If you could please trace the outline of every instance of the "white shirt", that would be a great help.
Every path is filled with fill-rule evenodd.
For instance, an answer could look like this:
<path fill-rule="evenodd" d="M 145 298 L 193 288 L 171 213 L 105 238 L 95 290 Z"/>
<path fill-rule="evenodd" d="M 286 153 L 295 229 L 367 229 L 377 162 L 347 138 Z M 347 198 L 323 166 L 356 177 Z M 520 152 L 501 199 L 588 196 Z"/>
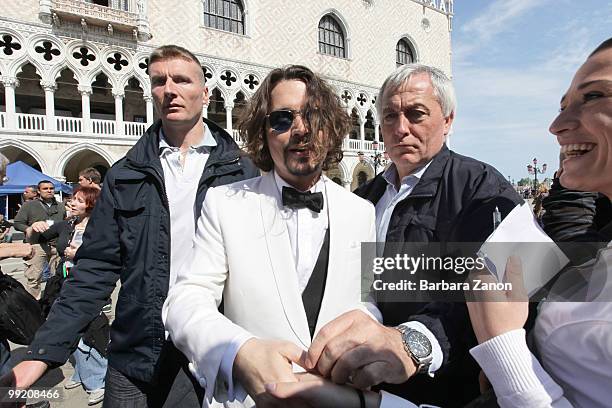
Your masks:
<path fill-rule="evenodd" d="M 321 179 L 309 190 L 311 193 L 322 192 L 324 198 L 321 212 L 317 213 L 307 208 L 294 209 L 282 206 L 282 187 L 288 187 L 293 188 L 274 171 L 274 175 L 278 190 L 278 200 L 282 215 L 286 222 L 297 273 L 299 289 L 302 293 L 307 285 L 312 273 L 322 247 L 328 225 L 327 199 L 325 189 L 325 184 Z"/>
<path fill-rule="evenodd" d="M 410 195 L 425 172 L 432 162 L 431 159 L 427 164 L 401 179 L 399 191 L 396 186 L 396 182 L 399 177 L 396 166 L 393 164 L 383 173 L 383 177 L 387 182 L 387 186 L 385 191 L 375 206 L 376 216 L 376 221 L 377 241 L 382 242 L 385 240 L 391 216 L 396 205 Z M 430 376 L 442 366 L 443 354 L 437 338 L 433 334 L 426 326 L 419 322 L 413 321 L 403 323 L 403 325 L 423 333 L 428 339 L 432 346 L 432 361 L 429 367 L 428 372 Z M 377 249 L 380 250 L 383 245 L 379 245 Z M 377 256 L 383 256 L 379 252 Z"/>
<path fill-rule="evenodd" d="M 600 251 L 595 261 L 588 262 L 594 270 L 588 279 L 588 301 L 574 302 L 542 302 L 534 330 L 534 336 L 539 354 L 539 362 L 527 347 L 524 330 L 514 330 L 493 338 L 471 349 L 471 353 L 484 371 L 494 388 L 501 407 L 529 406 L 546 407 L 609 407 L 612 396 L 612 279 L 612 245 L 608 244 L 607 248 Z"/>
<path fill-rule="evenodd" d="M 382 243 L 385 240 L 391 216 L 396 205 L 410 195 L 426 170 L 433 161 L 429 161 L 428 163 L 414 172 L 402 178 L 399 191 L 396 186 L 396 182 L 399 177 L 395 164 L 393 164 L 383 173 L 383 177 L 387 182 L 387 186 L 385 191 L 375 206 L 376 214 L 377 240 Z"/>
<path fill-rule="evenodd" d="M 169 288 L 175 283 L 180 264 L 189 258 L 195 233 L 196 221 L 194 208 L 198 185 L 210 153 L 210 148 L 216 146 L 216 141 L 206 125 L 204 134 L 200 143 L 189 147 L 184 154 L 184 163 L 181 164 L 181 153 L 179 147 L 170 146 L 166 140 L 162 128 L 159 133 L 159 141 L 160 159 L 164 175 L 164 183 L 169 205 L 171 246 L 170 253 L 170 271 Z"/>

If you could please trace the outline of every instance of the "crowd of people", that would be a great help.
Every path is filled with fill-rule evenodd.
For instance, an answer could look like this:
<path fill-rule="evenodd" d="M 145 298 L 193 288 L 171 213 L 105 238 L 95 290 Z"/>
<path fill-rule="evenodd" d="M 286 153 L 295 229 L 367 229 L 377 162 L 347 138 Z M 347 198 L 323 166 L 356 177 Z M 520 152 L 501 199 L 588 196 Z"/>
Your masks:
<path fill-rule="evenodd" d="M 522 290 L 523 272 L 520 259 L 510 257 L 505 266 L 505 281 L 515 284 L 515 291 L 485 291 L 466 301 L 443 299 L 398 302 L 384 293 L 373 293 L 361 264 L 365 242 L 377 242 L 376 255 L 392 256 L 392 244 L 484 243 L 498 225 L 525 201 L 493 166 L 451 151 L 445 143 L 454 119 L 456 101 L 452 82 L 440 69 L 420 64 L 402 65 L 383 82 L 376 105 L 391 166 L 351 194 L 323 175 L 342 159 L 342 143 L 351 121 L 331 85 L 305 66 L 293 65 L 272 70 L 249 101 L 237 127 L 245 144 L 242 152 L 227 132 L 200 115 L 209 96 L 200 62 L 190 51 L 175 45 L 160 46 L 150 56 L 148 69 L 155 108 L 160 118 L 124 157 L 109 170 L 100 191 L 100 177 L 82 172 L 66 218 L 66 209 L 54 200 L 52 184 L 41 180 L 36 197 L 22 205 L 14 225 L 27 234 L 29 245 L 19 248 L 19 256 L 29 257 L 26 289 L 35 298 L 41 297 L 41 265 L 48 262 L 59 282 L 55 297 L 45 295 L 50 311 L 28 347 L 25 359 L 0 378 L 0 386 L 29 388 L 47 371 L 75 356 L 75 375 L 64 386 L 84 386 L 90 393 L 90 404 L 103 399 L 103 407 L 189 407 L 204 406 L 251 407 L 415 407 L 420 405 L 447 407 L 607 407 L 612 393 L 611 303 L 612 241 L 612 38 L 590 53 L 561 100 L 561 111 L 550 127 L 564 155 L 549 194 L 541 199 L 541 225 L 554 241 L 602 243 L 577 265 L 562 270 L 550 284 L 561 289 L 569 302 L 544 301 L 532 308 Z M 121 283 L 109 343 L 99 317 L 119 279 Z"/>
<path fill-rule="evenodd" d="M 24 274 L 27 280 L 25 288 L 38 304 L 42 317 L 46 318 L 50 309 L 57 298 L 64 280 L 70 275 L 76 251 L 81 244 L 83 233 L 100 192 L 101 175 L 95 168 L 86 168 L 79 173 L 79 185 L 74 189 L 72 196 L 62 203 L 56 201 L 54 184 L 48 180 L 42 180 L 36 185 L 27 186 L 22 195 L 23 201 L 12 224 L 8 223 L 6 230 L 13 226 L 15 230 L 23 232 L 25 236 L 23 244 L 13 243 L 8 246 L 19 245 L 20 250 L 32 249 L 26 256 L 18 252 L 11 256 L 24 258 L 26 266 Z M 106 372 L 107 361 L 105 357 L 108 344 L 108 320 L 102 312 L 92 323 L 73 354 L 75 369 L 73 377 L 64 384 L 65 389 L 75 388 L 82 385 L 89 395 L 89 403 L 93 405 L 102 401 L 104 394 L 104 379 Z M 2 371 L 8 371 L 9 349 L 5 338 L 0 338 L 3 342 Z M 110 300 L 103 311 L 110 312 Z M 46 268 L 50 275 L 45 279 L 43 272 Z M 46 284 L 43 292 L 42 287 L 43 280 Z"/>

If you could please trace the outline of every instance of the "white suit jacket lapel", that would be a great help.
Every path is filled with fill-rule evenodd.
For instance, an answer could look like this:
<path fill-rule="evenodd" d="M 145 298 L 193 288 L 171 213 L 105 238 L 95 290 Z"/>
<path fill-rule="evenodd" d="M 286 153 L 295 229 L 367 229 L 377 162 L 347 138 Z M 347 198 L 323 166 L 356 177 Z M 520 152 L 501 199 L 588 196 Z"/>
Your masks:
<path fill-rule="evenodd" d="M 280 195 L 272 171 L 262 178 L 261 184 L 260 205 L 265 237 L 267 245 L 268 253 L 260 256 L 268 256 L 275 280 L 277 291 L 284 309 L 285 315 L 294 333 L 304 347 L 308 348 L 311 342 L 307 319 L 298 285 L 297 274 L 286 224 L 279 207 L 279 199 Z"/>
<path fill-rule="evenodd" d="M 342 204 L 342 196 L 338 194 L 333 185 L 333 181 L 322 175 L 326 184 L 326 201 L 328 210 L 329 230 L 330 234 L 329 243 L 329 252 L 327 276 L 324 294 L 319 314 L 317 326 L 317 332 L 321 327 L 321 323 L 330 320 L 336 317 L 336 308 L 332 306 L 340 302 L 339 297 L 343 297 L 343 291 L 340 289 L 344 287 L 343 279 L 347 278 L 342 274 L 345 269 L 343 263 L 345 259 L 343 255 L 343 248 L 350 236 L 342 232 L 350 228 L 350 225 L 345 220 L 344 214 L 348 208 Z"/>

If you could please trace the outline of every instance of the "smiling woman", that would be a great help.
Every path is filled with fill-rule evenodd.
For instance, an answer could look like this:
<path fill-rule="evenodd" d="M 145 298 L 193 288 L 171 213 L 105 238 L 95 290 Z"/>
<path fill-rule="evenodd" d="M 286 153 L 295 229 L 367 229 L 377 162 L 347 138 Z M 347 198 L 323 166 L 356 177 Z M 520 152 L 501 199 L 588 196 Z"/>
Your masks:
<path fill-rule="evenodd" d="M 555 134 L 563 152 L 566 157 L 562 164 L 563 168 L 560 180 L 565 187 L 587 191 L 598 191 L 612 198 L 612 127 L 612 62 L 612 43 L 605 49 L 605 42 L 602 50 L 593 53 L 584 65 L 577 72 L 567 92 L 561 100 L 561 111 L 550 127 L 551 133 Z"/>
<path fill-rule="evenodd" d="M 595 259 L 575 268 L 566 269 L 552 289 L 563 287 L 564 298 L 573 302 L 543 302 L 540 306 L 533 333 L 540 361 L 533 356 L 526 344 L 524 326 L 528 313 L 528 303 L 513 298 L 510 292 L 501 302 L 498 293 L 496 301 L 491 302 L 484 292 L 482 302 L 467 303 L 473 327 L 480 345 L 472 349 L 471 353 L 481 366 L 493 386 L 501 407 L 528 406 L 546 406 L 607 407 L 612 396 L 609 386 L 612 382 L 610 337 L 612 332 L 612 223 L 608 219 L 608 224 L 592 234 L 599 240 L 608 242 L 608 246 L 597 253 Z M 555 134 L 564 155 L 560 180 L 564 187 L 585 191 L 596 191 L 612 199 L 612 38 L 598 47 L 578 70 L 561 102 L 561 111 L 549 128 Z M 521 265 L 512 262 L 507 265 L 506 274 L 511 280 L 522 282 Z M 565 218 L 553 220 L 571 226 L 573 220 Z M 573 207 L 581 207 L 581 202 L 573 201 L 568 204 Z M 570 349 L 580 351 L 567 353 Z"/>

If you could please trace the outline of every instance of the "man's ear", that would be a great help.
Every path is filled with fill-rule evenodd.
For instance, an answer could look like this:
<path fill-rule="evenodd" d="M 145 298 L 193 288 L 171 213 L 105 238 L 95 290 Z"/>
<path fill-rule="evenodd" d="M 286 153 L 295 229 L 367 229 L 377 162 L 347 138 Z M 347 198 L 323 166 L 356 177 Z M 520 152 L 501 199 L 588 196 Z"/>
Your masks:
<path fill-rule="evenodd" d="M 209 104 L 210 99 L 209 98 L 209 91 L 207 86 L 204 87 L 203 96 L 203 106 L 208 106 Z"/>
<path fill-rule="evenodd" d="M 446 137 L 450 131 L 454 118 L 454 111 L 453 111 L 445 118 L 444 119 L 445 122 L 444 127 L 444 134 Z"/>

